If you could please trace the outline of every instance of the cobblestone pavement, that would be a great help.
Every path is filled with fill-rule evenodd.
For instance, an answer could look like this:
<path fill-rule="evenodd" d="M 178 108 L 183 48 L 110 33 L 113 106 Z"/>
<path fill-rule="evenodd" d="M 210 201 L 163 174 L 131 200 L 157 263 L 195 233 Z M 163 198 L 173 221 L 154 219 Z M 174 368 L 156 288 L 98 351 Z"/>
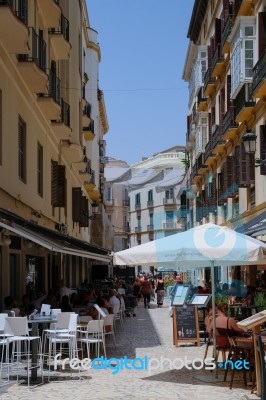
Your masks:
<path fill-rule="evenodd" d="M 216 380 L 214 372 L 202 370 L 189 370 L 185 368 L 178 370 L 173 369 L 165 362 L 163 369 L 154 371 L 124 370 L 114 375 L 111 370 L 98 370 L 92 369 L 81 373 L 79 380 L 77 372 L 69 373 L 61 372 L 50 378 L 55 380 L 33 388 L 20 384 L 14 383 L 0 387 L 0 399 L 4 400 L 27 399 L 62 399 L 66 400 L 70 399 L 87 400 L 88 398 L 110 400 L 130 399 L 146 400 L 150 399 L 157 400 L 165 399 L 186 400 L 194 399 L 201 400 L 238 400 L 249 394 L 252 389 L 248 386 L 244 387 L 242 374 L 236 375 L 232 391 L 229 387 L 229 382 L 223 382 L 223 372 L 219 372 L 218 380 Z M 123 329 L 118 322 L 116 337 L 117 345 L 115 349 L 111 339 L 108 337 L 107 354 L 108 359 L 112 357 L 120 358 L 126 356 L 130 359 L 137 357 L 166 357 L 172 360 L 187 356 L 188 360 L 199 358 L 203 359 L 205 348 L 205 342 L 200 347 L 190 346 L 174 347 L 172 338 L 173 324 L 168 312 L 168 307 L 157 308 L 156 303 L 151 303 L 151 309 L 144 309 L 141 303 L 136 309 L 136 317 L 125 318 Z"/>

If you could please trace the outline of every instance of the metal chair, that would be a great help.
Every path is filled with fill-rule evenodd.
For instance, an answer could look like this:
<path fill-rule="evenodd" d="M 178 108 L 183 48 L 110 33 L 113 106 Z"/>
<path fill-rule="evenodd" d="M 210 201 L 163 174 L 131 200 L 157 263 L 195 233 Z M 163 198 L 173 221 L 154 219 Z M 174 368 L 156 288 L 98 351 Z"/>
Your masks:
<path fill-rule="evenodd" d="M 84 332 L 84 330 L 78 330 L 80 337 L 76 340 L 82 344 L 80 345 L 85 344 L 87 349 L 87 355 L 90 359 L 90 347 L 91 343 L 96 345 L 96 350 L 97 356 L 99 359 L 100 349 L 100 345 L 103 345 L 104 355 L 106 357 L 105 337 L 104 328 L 104 321 L 103 319 L 99 319 L 97 320 L 92 320 L 88 322 L 87 328 Z M 82 350 L 82 358 L 83 356 L 83 348 Z"/>

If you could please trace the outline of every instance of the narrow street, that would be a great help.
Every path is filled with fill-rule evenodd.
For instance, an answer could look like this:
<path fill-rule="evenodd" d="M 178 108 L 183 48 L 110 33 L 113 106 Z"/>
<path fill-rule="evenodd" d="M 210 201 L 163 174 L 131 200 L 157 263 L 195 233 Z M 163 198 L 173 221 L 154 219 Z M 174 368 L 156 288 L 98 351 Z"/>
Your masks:
<path fill-rule="evenodd" d="M 52 382 L 33 388 L 28 388 L 24 385 L 12 384 L 2 387 L 0 392 L 2 400 L 29 399 L 85 399 L 91 398 L 95 400 L 106 399 L 150 399 L 157 400 L 164 399 L 187 400 L 193 399 L 202 400 L 241 400 L 245 394 L 250 396 L 251 386 L 244 387 L 242 374 L 236 375 L 232 390 L 229 389 L 229 376 L 227 382 L 223 382 L 223 372 L 219 370 L 219 376 L 216 382 L 214 378 L 214 372 L 202 370 L 198 371 L 184 368 L 177 370 L 169 368 L 169 362 L 165 361 L 163 368 L 152 371 L 128 370 L 124 369 L 117 373 L 109 369 L 101 370 L 91 369 L 87 372 L 82 372 L 79 381 L 77 371 L 71 374 L 62 372 L 51 378 Z M 172 319 L 169 315 L 166 301 L 163 308 L 157 308 L 156 302 L 151 302 L 151 309 L 144 309 L 142 302 L 136 309 L 136 317 L 129 317 L 125 319 L 123 329 L 117 322 L 116 349 L 113 345 L 111 338 L 108 338 L 107 347 L 107 358 L 122 358 L 126 355 L 129 360 L 137 357 L 143 359 L 146 355 L 155 369 L 155 363 L 150 359 L 163 357 L 172 360 L 186 357 L 190 361 L 196 358 L 204 359 L 205 343 L 199 347 L 191 346 L 186 346 L 175 348 L 172 344 Z"/>

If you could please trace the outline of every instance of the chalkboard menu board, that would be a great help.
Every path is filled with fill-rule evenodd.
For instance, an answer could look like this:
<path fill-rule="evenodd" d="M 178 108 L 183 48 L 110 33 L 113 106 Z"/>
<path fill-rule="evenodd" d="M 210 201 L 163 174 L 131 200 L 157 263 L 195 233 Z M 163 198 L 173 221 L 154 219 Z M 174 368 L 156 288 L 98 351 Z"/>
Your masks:
<path fill-rule="evenodd" d="M 198 314 L 197 307 L 193 305 L 187 305 L 183 306 L 175 306 L 173 311 L 173 319 L 174 327 L 173 331 L 174 337 L 174 345 L 178 345 L 179 341 L 181 343 L 188 342 L 197 343 L 198 347 L 200 344 L 199 327 L 198 318 Z"/>

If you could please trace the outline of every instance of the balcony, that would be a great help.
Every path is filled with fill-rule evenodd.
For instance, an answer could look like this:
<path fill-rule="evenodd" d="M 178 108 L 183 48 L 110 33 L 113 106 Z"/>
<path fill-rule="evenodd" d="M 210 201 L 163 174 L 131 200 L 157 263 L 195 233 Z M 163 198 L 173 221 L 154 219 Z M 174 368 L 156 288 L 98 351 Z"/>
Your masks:
<path fill-rule="evenodd" d="M 47 91 L 48 76 L 46 73 L 46 44 L 44 40 L 38 36 L 34 28 L 29 28 L 30 34 L 29 40 L 30 50 L 28 54 L 18 54 L 18 69 L 23 79 L 26 83 L 32 93 L 46 93 Z"/>
<path fill-rule="evenodd" d="M 155 207 L 154 206 L 154 201 L 152 200 L 148 200 L 147 203 L 147 208 Z"/>
<path fill-rule="evenodd" d="M 170 206 L 175 206 L 176 204 L 176 200 L 173 196 L 172 198 L 164 198 L 163 200 L 163 204 L 165 207 Z"/>
<path fill-rule="evenodd" d="M 29 52 L 28 40 L 29 36 L 29 31 L 27 25 L 27 11 L 26 1 L 10 0 L 0 0 L 0 34 L 1 40 L 7 50 L 11 54 L 28 54 Z"/>
<path fill-rule="evenodd" d="M 71 48 L 71 46 L 69 42 L 69 22 L 62 14 L 61 17 L 60 24 L 58 28 L 54 28 L 48 30 L 51 42 L 51 45 L 54 51 L 56 59 L 59 60 L 64 60 L 69 59 L 69 55 Z"/>
<path fill-rule="evenodd" d="M 91 175 L 90 180 L 89 180 L 85 182 L 84 181 L 84 186 L 87 191 L 87 193 L 88 191 L 91 198 L 91 193 L 93 193 L 96 186 L 95 183 L 95 171 L 93 170 L 91 170 L 90 175 Z M 98 194 L 96 193 L 95 193 L 96 195 Z"/>
<path fill-rule="evenodd" d="M 105 200 L 104 202 L 106 206 L 113 206 L 114 204 L 114 199 L 112 198 L 113 199 L 108 198 L 110 199 L 105 199 Z"/>
<path fill-rule="evenodd" d="M 140 210 L 141 208 L 141 203 L 135 203 L 135 210 Z"/>
<path fill-rule="evenodd" d="M 253 97 L 256 98 L 263 98 L 266 94 L 266 50 L 263 55 L 256 64 L 253 69 L 253 82 L 252 89 Z"/>
<path fill-rule="evenodd" d="M 235 7 L 234 5 L 235 15 L 238 16 L 247 16 L 252 15 L 252 11 L 254 6 L 254 4 L 253 0 L 235 0 Z"/>
<path fill-rule="evenodd" d="M 230 51 L 230 44 L 227 40 L 231 32 L 233 24 L 234 16 L 235 15 L 228 15 L 224 25 L 223 25 L 221 41 L 221 46 L 222 52 L 223 54 L 231 52 Z"/>
<path fill-rule="evenodd" d="M 60 120 L 61 112 L 61 82 L 54 71 L 50 70 L 49 73 L 49 82 L 48 93 L 38 93 L 38 99 L 37 97 L 38 104 L 40 108 L 46 119 L 51 120 Z"/>
<path fill-rule="evenodd" d="M 214 131 L 213 132 L 212 139 L 213 147 L 212 152 L 215 154 L 222 152 L 225 146 L 226 142 L 223 138 L 223 127 L 220 125 L 216 125 L 216 127 Z"/>
<path fill-rule="evenodd" d="M 91 119 L 91 120 L 88 126 L 87 127 L 83 127 L 83 136 L 85 141 L 93 141 L 94 137 L 95 139 L 94 126 L 94 120 Z"/>
<path fill-rule="evenodd" d="M 136 228 L 135 226 L 135 233 L 141 233 L 141 226 L 137 226 Z"/>
<path fill-rule="evenodd" d="M 197 176 L 199 176 L 198 169 L 198 167 L 197 162 L 193 165 L 192 170 L 191 176 L 192 180 Z"/>
<path fill-rule="evenodd" d="M 223 54 L 221 52 L 221 44 L 218 44 L 214 53 L 212 60 L 212 75 L 210 75 L 214 78 L 217 77 L 221 77 L 225 71 L 224 58 Z"/>
<path fill-rule="evenodd" d="M 211 162 L 211 158 L 213 158 L 212 152 L 213 148 L 213 144 L 212 140 L 210 140 L 205 147 L 204 162 L 204 164 L 209 165 Z"/>
<path fill-rule="evenodd" d="M 90 124 L 91 120 L 91 104 L 86 101 L 86 103 L 83 109 L 83 113 L 82 117 L 83 127 L 85 127 Z"/>
<path fill-rule="evenodd" d="M 79 172 L 79 176 L 83 183 L 90 181 L 92 176 L 91 161 L 89 160 L 87 160 L 86 167 L 84 169 L 80 169 Z"/>
<path fill-rule="evenodd" d="M 215 79 L 211 74 L 211 68 L 208 68 L 204 77 L 204 82 L 203 93 L 205 93 L 206 97 L 208 97 L 212 95 L 215 91 Z"/>
<path fill-rule="evenodd" d="M 61 112 L 60 119 L 58 120 L 53 120 L 51 121 L 51 125 L 58 138 L 61 140 L 68 139 L 70 136 L 72 131 L 70 127 L 70 107 L 62 98 L 61 101 Z"/>
<path fill-rule="evenodd" d="M 230 106 L 229 110 L 226 113 L 223 118 L 223 138 L 226 140 L 235 139 L 236 137 L 237 132 L 239 124 L 235 122 L 235 108 L 234 106 Z"/>
<path fill-rule="evenodd" d="M 123 227 L 123 231 L 129 233 L 130 232 L 130 228 L 129 224 L 124 224 Z"/>
<path fill-rule="evenodd" d="M 168 221 L 170 222 L 163 222 L 163 229 L 166 230 L 176 230 L 178 228 L 177 223 L 173 221 Z"/>
<path fill-rule="evenodd" d="M 74 164 L 72 163 L 80 162 L 83 158 L 84 156 L 83 151 L 83 147 L 78 144 L 70 142 L 69 140 L 63 140 L 61 144 L 61 152 L 63 157 L 67 160 L 69 164 Z"/>
<path fill-rule="evenodd" d="M 198 112 L 203 112 L 207 110 L 207 97 L 204 96 L 203 87 L 201 87 L 198 95 Z"/>
<path fill-rule="evenodd" d="M 256 102 L 253 100 L 252 95 L 252 84 L 245 83 L 242 87 L 236 97 L 235 102 L 235 109 L 236 117 L 235 119 L 238 123 L 249 120 L 253 112 L 253 107 L 255 106 Z"/>
<path fill-rule="evenodd" d="M 125 199 L 122 201 L 122 205 L 126 207 L 129 207 L 130 205 L 130 200 L 129 199 Z"/>
<path fill-rule="evenodd" d="M 147 226 L 147 231 L 154 231 L 154 225 L 152 224 L 148 225 Z"/>
<path fill-rule="evenodd" d="M 59 26 L 60 22 L 61 13 L 60 2 L 59 0 L 44 0 L 46 1 L 41 0 L 37 0 L 38 9 L 43 21 L 43 26 L 46 28 L 56 27 Z"/>

